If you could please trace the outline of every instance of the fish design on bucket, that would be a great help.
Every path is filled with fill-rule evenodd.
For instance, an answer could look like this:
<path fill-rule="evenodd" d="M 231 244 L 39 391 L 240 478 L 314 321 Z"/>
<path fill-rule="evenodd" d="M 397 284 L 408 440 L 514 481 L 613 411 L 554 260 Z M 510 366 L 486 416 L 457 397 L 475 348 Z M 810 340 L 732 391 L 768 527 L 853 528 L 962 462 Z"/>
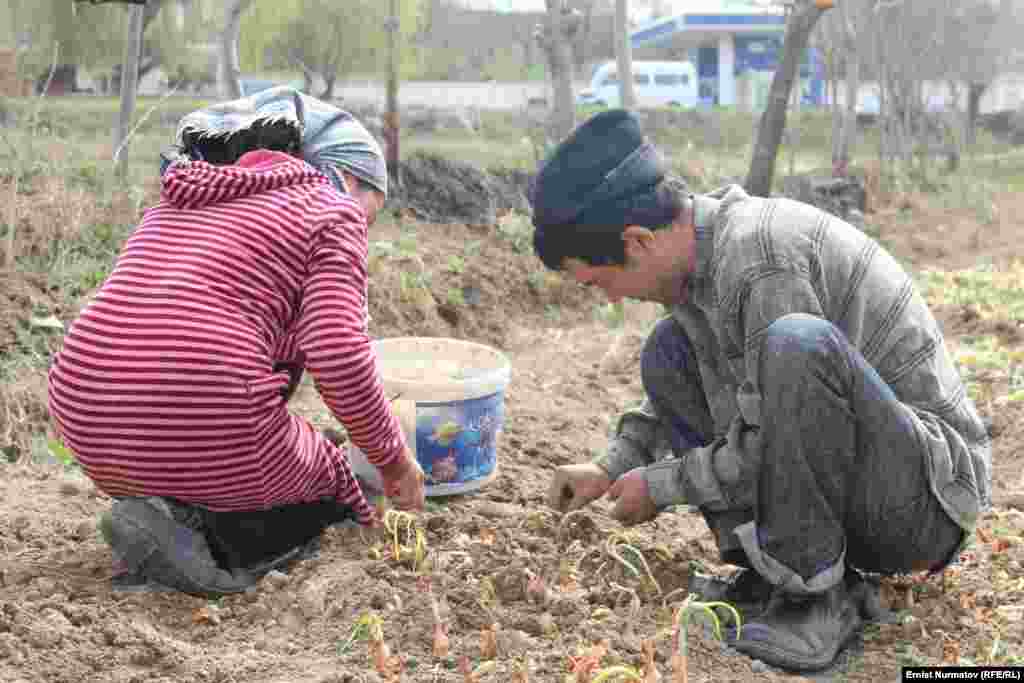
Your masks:
<path fill-rule="evenodd" d="M 462 432 L 464 428 L 455 422 L 450 420 L 436 426 L 434 431 L 430 438 L 434 442 L 443 447 L 447 447 L 451 445 Z"/>
<path fill-rule="evenodd" d="M 434 461 L 431 468 L 431 479 L 440 482 L 450 482 L 455 480 L 458 476 L 458 467 L 456 461 L 455 449 L 450 449 L 447 455 Z"/>

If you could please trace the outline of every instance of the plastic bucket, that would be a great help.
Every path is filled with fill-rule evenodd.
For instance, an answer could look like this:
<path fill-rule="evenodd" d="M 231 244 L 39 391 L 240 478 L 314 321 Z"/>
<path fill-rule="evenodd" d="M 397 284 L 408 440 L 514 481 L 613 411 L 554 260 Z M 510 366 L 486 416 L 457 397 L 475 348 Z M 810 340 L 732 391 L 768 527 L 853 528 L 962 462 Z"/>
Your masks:
<path fill-rule="evenodd" d="M 448 338 L 404 337 L 380 340 L 374 343 L 386 398 L 393 399 L 392 407 L 404 431 L 407 443 L 413 451 L 426 476 L 426 496 L 446 496 L 476 491 L 494 479 L 498 475 L 497 445 L 504 423 L 504 395 L 511 376 L 510 362 L 504 354 L 486 345 Z M 356 473 L 378 485 L 379 476 L 354 446 L 350 451 L 350 460 Z"/>

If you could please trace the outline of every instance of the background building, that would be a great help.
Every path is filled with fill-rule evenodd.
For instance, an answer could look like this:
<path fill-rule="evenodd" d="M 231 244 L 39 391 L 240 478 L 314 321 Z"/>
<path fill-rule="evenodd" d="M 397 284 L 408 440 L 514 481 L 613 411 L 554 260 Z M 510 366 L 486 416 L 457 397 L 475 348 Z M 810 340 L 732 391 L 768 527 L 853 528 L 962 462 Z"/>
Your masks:
<path fill-rule="evenodd" d="M 779 61 L 785 30 L 785 17 L 780 9 L 760 6 L 752 3 L 723 0 L 696 0 L 688 3 L 685 11 L 645 23 L 631 33 L 631 41 L 636 59 L 688 59 L 696 65 L 700 84 L 699 93 L 701 105 L 734 107 L 748 111 L 758 111 L 764 108 L 770 83 Z M 800 103 L 815 106 L 825 103 L 824 68 L 815 50 L 809 48 L 800 69 Z"/>

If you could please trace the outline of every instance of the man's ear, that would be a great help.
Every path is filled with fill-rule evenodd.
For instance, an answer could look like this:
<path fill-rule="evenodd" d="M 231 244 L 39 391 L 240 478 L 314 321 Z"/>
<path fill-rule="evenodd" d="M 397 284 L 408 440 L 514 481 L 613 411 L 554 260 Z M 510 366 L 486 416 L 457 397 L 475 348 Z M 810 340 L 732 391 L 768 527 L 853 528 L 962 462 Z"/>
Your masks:
<path fill-rule="evenodd" d="M 652 248 L 655 237 L 654 233 L 650 229 L 640 226 L 632 225 L 626 227 L 622 235 L 626 252 L 628 253 L 632 250 L 636 250 L 642 252 Z"/>

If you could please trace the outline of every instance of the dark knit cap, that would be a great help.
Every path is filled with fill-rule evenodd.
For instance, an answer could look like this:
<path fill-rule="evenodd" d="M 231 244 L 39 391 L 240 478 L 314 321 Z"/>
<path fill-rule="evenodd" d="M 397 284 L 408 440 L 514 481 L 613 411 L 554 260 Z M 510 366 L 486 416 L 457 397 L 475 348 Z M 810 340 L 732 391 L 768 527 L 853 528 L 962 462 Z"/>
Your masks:
<path fill-rule="evenodd" d="M 558 269 L 565 257 L 574 257 L 597 264 L 616 260 L 611 256 L 622 251 L 622 234 L 637 198 L 652 193 L 655 187 L 666 175 L 665 163 L 652 144 L 645 139 L 636 116 L 622 109 L 602 111 L 582 124 L 556 148 L 550 157 L 541 167 L 534 182 L 530 198 L 533 210 L 534 245 L 538 254 L 548 267 Z"/>

